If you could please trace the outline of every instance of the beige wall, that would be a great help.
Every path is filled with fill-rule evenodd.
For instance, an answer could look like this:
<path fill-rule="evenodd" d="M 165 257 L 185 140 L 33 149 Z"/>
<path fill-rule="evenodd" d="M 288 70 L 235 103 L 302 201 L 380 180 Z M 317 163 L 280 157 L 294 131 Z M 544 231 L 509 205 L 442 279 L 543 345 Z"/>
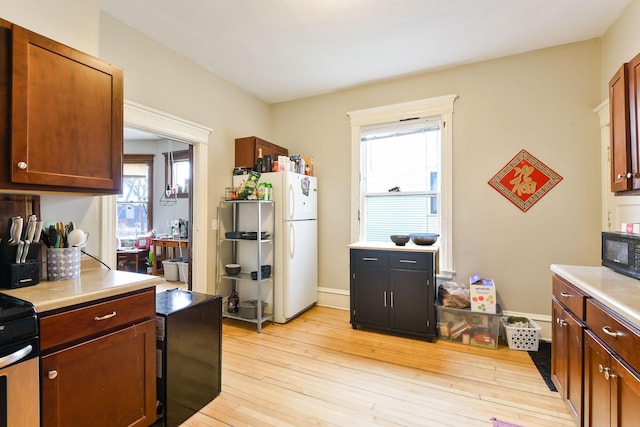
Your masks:
<path fill-rule="evenodd" d="M 103 12 L 100 23 L 100 57 L 124 68 L 125 99 L 157 109 L 213 129 L 209 142 L 207 220 L 209 226 L 216 217 L 216 208 L 223 195 L 225 187 L 230 185 L 234 161 L 234 138 L 255 135 L 260 135 L 268 139 L 271 135 L 270 106 L 262 101 L 212 74 L 177 53 L 166 48 Z M 215 292 L 216 233 L 210 226 L 206 229 L 208 248 L 207 290 L 211 293 Z"/>
<path fill-rule="evenodd" d="M 90 54 L 97 55 L 98 51 L 100 0 L 49 0 L 45 1 L 31 0 L 0 0 L 0 17 L 23 27 Z"/>
<path fill-rule="evenodd" d="M 640 37 L 638 37 L 638 25 L 640 22 L 640 0 L 633 0 L 629 6 L 619 18 L 608 30 L 602 38 L 603 42 L 603 49 L 602 53 L 603 63 L 602 96 L 603 100 L 608 98 L 608 84 L 609 80 L 622 64 L 627 62 L 640 52 Z"/>
<path fill-rule="evenodd" d="M 350 237 L 349 210 L 350 127 L 347 111 L 450 94 L 459 94 L 454 111 L 453 230 L 455 281 L 466 282 L 475 271 L 495 279 L 502 308 L 510 311 L 543 314 L 550 314 L 551 276 L 549 266 L 553 263 L 596 265 L 599 261 L 600 201 L 600 170 L 598 117 L 591 111 L 600 101 L 601 61 L 599 39 L 361 87 L 322 96 L 274 105 L 273 110 L 274 142 L 288 147 L 291 152 L 314 156 L 319 184 L 319 223 L 320 287 L 348 290 L 349 285 L 347 245 Z M 523 148 L 527 150 L 561 175 L 565 179 L 526 213 L 521 212 L 486 183 L 498 170 Z"/>

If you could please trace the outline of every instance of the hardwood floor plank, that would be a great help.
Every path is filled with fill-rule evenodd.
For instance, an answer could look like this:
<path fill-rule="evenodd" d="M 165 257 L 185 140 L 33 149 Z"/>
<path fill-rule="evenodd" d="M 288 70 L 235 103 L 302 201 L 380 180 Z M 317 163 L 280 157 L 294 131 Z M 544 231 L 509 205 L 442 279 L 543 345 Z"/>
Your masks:
<path fill-rule="evenodd" d="M 228 319 L 223 324 L 223 361 L 222 394 L 182 425 L 190 427 L 227 426 L 471 426 L 491 426 L 491 416 L 529 427 L 574 426 L 571 417 L 557 393 L 549 391 L 526 352 L 511 350 L 504 344 L 495 350 L 472 347 L 444 341 L 429 342 L 350 328 L 349 312 L 321 307 L 315 307 L 286 324 L 270 324 L 263 327 L 261 334 L 257 334 L 254 325 Z"/>

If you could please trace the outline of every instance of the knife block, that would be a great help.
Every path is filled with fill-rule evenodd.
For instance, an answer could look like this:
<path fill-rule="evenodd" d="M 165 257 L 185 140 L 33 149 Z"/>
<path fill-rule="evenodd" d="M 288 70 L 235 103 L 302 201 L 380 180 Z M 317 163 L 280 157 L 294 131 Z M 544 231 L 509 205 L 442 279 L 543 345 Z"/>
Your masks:
<path fill-rule="evenodd" d="M 0 287 L 10 289 L 24 287 L 38 284 L 40 279 L 40 272 L 41 266 L 38 260 L 41 244 L 38 242 L 31 243 L 25 263 L 15 263 L 16 255 L 18 244 L 9 244 L 3 240 L 0 244 Z"/>

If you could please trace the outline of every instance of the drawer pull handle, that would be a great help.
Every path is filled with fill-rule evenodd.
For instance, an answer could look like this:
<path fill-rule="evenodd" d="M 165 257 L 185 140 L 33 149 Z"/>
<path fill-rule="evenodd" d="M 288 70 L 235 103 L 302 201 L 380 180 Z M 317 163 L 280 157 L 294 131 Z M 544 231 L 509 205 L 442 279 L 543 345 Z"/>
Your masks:
<path fill-rule="evenodd" d="M 378 258 L 364 257 L 361 259 L 364 261 L 378 261 Z"/>
<path fill-rule="evenodd" d="M 48 378 L 52 380 L 56 378 L 58 374 L 59 373 L 55 370 L 52 370 L 48 372 Z"/>
<path fill-rule="evenodd" d="M 406 263 L 415 264 L 418 262 L 415 260 L 404 260 L 402 259 L 398 262 L 402 263 Z"/>
<path fill-rule="evenodd" d="M 105 320 L 115 317 L 117 313 L 115 312 L 117 311 L 113 311 L 112 313 L 99 317 L 98 316 L 94 317 L 94 321 L 98 321 Z"/>
<path fill-rule="evenodd" d="M 602 331 L 606 334 L 615 338 L 622 335 L 623 334 L 612 329 L 612 328 L 608 326 L 604 326 L 603 328 L 602 326 Z"/>
<path fill-rule="evenodd" d="M 560 296 L 564 297 L 565 298 L 571 297 L 572 295 L 566 292 L 560 292 Z"/>

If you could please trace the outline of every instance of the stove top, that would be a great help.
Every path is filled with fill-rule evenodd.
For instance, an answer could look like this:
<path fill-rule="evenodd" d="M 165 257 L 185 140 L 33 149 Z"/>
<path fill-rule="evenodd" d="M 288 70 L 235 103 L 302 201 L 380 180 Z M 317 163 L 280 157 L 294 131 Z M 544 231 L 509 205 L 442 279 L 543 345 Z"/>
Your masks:
<path fill-rule="evenodd" d="M 38 322 L 34 306 L 30 303 L 26 301 L 0 293 L 0 347 L 30 339 L 38 336 Z"/>
<path fill-rule="evenodd" d="M 23 300 L 7 295 L 0 293 L 0 325 L 6 322 L 9 322 L 13 320 L 28 317 L 35 316 L 36 313 L 33 304 Z"/>

